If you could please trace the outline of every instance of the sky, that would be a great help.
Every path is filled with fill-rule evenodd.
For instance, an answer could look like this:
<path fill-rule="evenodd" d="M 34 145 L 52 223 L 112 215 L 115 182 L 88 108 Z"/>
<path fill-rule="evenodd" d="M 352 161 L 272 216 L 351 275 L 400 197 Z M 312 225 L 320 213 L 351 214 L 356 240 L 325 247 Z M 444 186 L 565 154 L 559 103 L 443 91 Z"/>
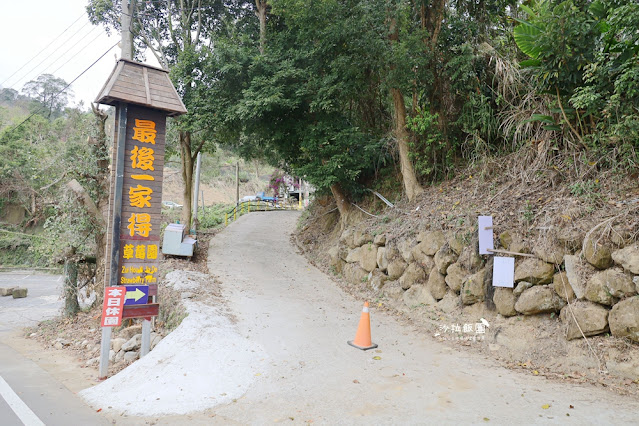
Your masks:
<path fill-rule="evenodd" d="M 0 45 L 0 87 L 4 88 L 9 87 L 20 91 L 25 83 L 36 79 L 40 74 L 49 73 L 70 83 L 120 39 L 119 34 L 113 34 L 109 37 L 101 26 L 92 26 L 84 12 L 88 0 L 33 0 L 27 4 L 17 1 L 3 1 L 1 6 Z M 117 44 L 101 59 L 75 82 L 70 86 L 73 92 L 72 105 L 77 105 L 80 101 L 84 101 L 84 107 L 88 108 L 108 78 L 120 55 L 120 48 Z"/>

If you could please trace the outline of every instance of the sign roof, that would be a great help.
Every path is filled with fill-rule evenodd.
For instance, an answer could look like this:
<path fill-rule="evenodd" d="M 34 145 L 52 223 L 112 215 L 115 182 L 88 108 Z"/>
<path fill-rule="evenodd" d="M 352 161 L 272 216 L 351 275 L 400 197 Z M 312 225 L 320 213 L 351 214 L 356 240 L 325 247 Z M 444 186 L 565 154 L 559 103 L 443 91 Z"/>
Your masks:
<path fill-rule="evenodd" d="M 134 104 L 164 111 L 170 116 L 176 116 L 188 112 L 169 77 L 168 71 L 137 62 L 124 59 L 120 59 L 116 65 L 109 78 L 94 101 L 97 103 L 115 106 L 120 102 Z"/>

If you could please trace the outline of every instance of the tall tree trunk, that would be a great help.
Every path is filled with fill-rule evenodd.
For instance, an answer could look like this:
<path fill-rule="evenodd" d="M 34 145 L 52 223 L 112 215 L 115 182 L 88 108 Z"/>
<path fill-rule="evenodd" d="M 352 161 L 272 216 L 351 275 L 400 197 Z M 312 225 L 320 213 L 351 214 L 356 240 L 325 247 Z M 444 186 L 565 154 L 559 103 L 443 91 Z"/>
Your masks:
<path fill-rule="evenodd" d="M 260 25 L 260 42 L 259 49 L 261 54 L 263 54 L 265 49 L 266 41 L 266 27 L 267 5 L 267 0 L 255 0 L 256 5 L 257 9 L 256 14 L 258 16 Z"/>
<path fill-rule="evenodd" d="M 78 313 L 80 309 L 77 296 L 78 292 L 77 288 L 78 286 L 77 282 L 78 276 L 78 266 L 75 259 L 70 259 L 65 262 L 65 272 L 64 291 L 65 305 L 64 312 L 66 317 L 73 317 Z"/>
<path fill-rule="evenodd" d="M 191 226 L 192 209 L 193 181 L 194 158 L 191 147 L 192 143 L 191 134 L 189 131 L 180 131 L 179 136 L 181 151 L 182 174 L 183 182 L 183 204 L 181 216 L 181 223 L 185 224 L 188 231 Z"/>
<path fill-rule="evenodd" d="M 393 100 L 394 110 L 394 132 L 398 147 L 400 160 L 401 171 L 405 190 L 408 197 L 409 201 L 413 201 L 417 195 L 423 192 L 423 189 L 417 180 L 414 168 L 411 160 L 409 156 L 409 134 L 406 128 L 406 112 L 404 98 L 400 90 L 392 87 L 391 92 Z"/>
<path fill-rule="evenodd" d="M 333 196 L 336 202 L 338 210 L 340 214 L 340 221 L 342 229 L 347 225 L 349 221 L 352 216 L 353 210 L 352 206 L 339 183 L 334 183 L 330 188 Z"/>
<path fill-rule="evenodd" d="M 422 21 L 423 29 L 427 30 L 429 34 L 429 39 L 428 43 L 433 50 L 435 49 L 441 29 L 442 24 L 444 17 L 447 0 L 432 0 L 429 6 L 427 15 L 423 15 Z"/>
<path fill-rule="evenodd" d="M 417 180 L 414 168 L 409 156 L 409 135 L 406 126 L 406 109 L 402 91 L 398 88 L 391 88 L 391 94 L 393 99 L 394 113 L 394 133 L 397 143 L 399 152 L 401 171 L 405 190 L 408 197 L 409 201 L 413 201 L 417 195 L 424 191 Z M 390 40 L 392 45 L 398 43 L 399 39 L 399 32 L 395 18 L 390 18 Z"/>

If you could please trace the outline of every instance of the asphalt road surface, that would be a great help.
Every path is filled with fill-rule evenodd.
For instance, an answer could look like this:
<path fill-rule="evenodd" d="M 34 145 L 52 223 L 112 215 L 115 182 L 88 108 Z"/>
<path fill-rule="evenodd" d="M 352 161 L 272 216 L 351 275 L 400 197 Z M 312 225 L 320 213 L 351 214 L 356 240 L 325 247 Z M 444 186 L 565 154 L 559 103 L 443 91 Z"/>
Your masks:
<path fill-rule="evenodd" d="M 89 425 L 112 424 L 97 414 L 85 404 L 68 388 L 39 365 L 19 350 L 25 347 L 16 348 L 14 336 L 24 327 L 32 326 L 41 321 L 58 315 L 62 306 L 60 297 L 62 286 L 62 277 L 57 275 L 35 274 L 25 272 L 0 273 L 0 287 L 11 287 L 16 286 L 28 288 L 28 297 L 19 299 L 11 297 L 0 297 L 0 426 L 28 425 Z"/>

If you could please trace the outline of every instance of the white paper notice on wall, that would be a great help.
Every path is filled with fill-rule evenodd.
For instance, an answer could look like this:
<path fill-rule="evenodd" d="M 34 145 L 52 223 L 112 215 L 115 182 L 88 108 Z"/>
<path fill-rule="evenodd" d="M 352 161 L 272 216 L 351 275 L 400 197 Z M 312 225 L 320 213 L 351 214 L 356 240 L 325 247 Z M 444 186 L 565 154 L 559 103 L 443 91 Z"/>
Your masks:
<path fill-rule="evenodd" d="M 493 225 L 492 216 L 478 216 L 479 242 L 479 254 L 491 254 L 488 250 L 494 249 L 493 240 Z"/>
<path fill-rule="evenodd" d="M 514 269 L 515 259 L 511 257 L 502 257 L 494 256 L 493 273 L 493 287 L 503 287 L 514 288 Z"/>

